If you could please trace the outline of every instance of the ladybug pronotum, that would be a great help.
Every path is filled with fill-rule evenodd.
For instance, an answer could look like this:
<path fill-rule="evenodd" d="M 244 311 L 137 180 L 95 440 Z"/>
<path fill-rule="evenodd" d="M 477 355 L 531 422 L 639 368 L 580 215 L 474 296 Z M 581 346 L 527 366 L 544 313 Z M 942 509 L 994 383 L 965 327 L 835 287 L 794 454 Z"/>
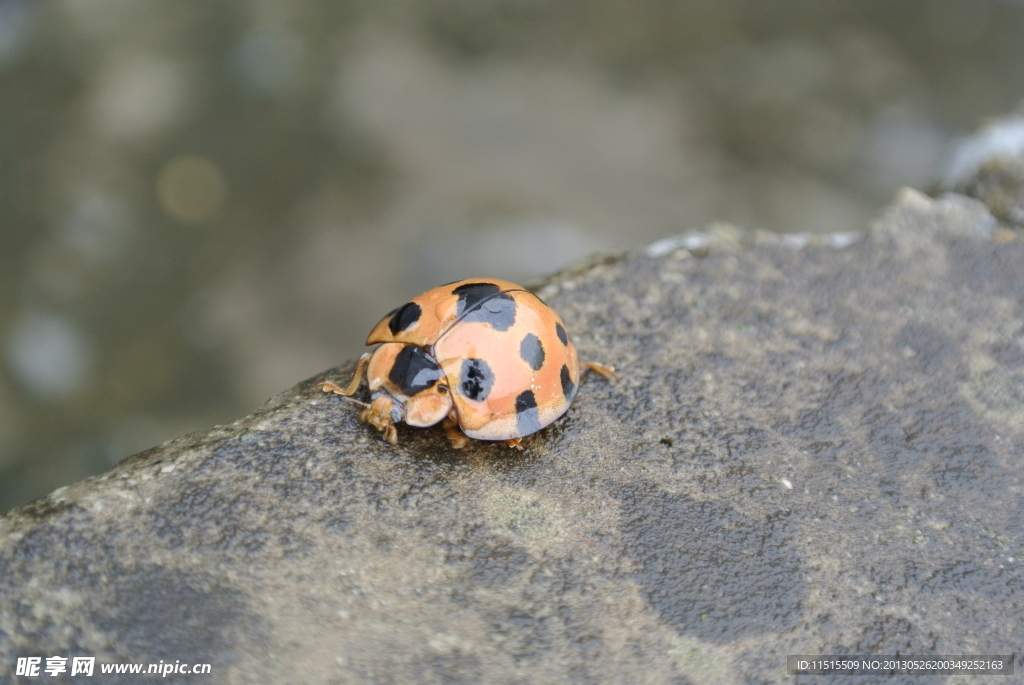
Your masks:
<path fill-rule="evenodd" d="M 360 359 L 350 384 L 345 389 L 328 381 L 317 383 L 326 391 L 349 397 L 356 392 L 366 375 L 372 401 L 359 412 L 359 419 L 378 428 L 392 445 L 397 444 L 397 422 L 424 428 L 442 422 L 452 446 L 460 450 L 471 440 L 506 440 L 511 447 L 520 448 L 520 440 L 550 424 L 566 412 L 577 392 L 581 373 L 590 368 L 608 379 L 619 378 L 613 368 L 592 362 L 581 362 L 559 316 L 536 296 L 514 283 L 492 279 L 467 279 L 429 290 L 384 316 L 368 335 L 366 345 L 381 344 Z"/>

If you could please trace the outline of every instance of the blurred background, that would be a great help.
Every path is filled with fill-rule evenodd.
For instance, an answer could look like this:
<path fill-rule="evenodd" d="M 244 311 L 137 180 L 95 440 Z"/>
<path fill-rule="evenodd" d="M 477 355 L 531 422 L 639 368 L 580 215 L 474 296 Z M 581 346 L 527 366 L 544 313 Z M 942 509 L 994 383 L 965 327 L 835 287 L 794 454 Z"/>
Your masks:
<path fill-rule="evenodd" d="M 786 232 L 862 230 L 902 183 L 922 187 L 939 176 L 951 144 L 993 115 L 1009 112 L 1024 95 L 1024 2 L 1017 0 L 852 1 L 732 0 L 560 0 L 236 0 L 0 0 L 0 513 L 157 443 L 245 415 L 282 389 L 358 354 L 368 329 L 383 313 L 429 287 L 476 274 L 528 281 L 595 251 L 631 248 L 716 221 Z"/>

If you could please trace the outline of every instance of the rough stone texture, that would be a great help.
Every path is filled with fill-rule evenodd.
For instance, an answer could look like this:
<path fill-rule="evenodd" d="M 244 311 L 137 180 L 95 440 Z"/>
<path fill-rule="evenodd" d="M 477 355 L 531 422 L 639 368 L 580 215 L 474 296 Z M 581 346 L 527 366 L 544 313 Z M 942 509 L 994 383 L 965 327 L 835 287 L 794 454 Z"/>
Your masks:
<path fill-rule="evenodd" d="M 567 417 L 525 441 L 522 454 L 488 442 L 453 452 L 440 429 L 401 429 L 397 449 L 357 420 L 352 407 L 304 382 L 231 425 L 171 441 L 15 511 L 0 521 L 0 680 L 8 679 L 16 655 L 96 655 L 100 661 L 209 661 L 214 671 L 194 682 L 411 683 L 783 683 L 787 653 L 1019 653 L 1024 611 L 1022 528 L 1024 521 L 1024 241 L 977 201 L 953 194 L 937 200 L 906 190 L 867 235 L 780 237 L 721 228 L 654 244 L 646 253 L 600 259 L 544 283 L 538 291 L 565 319 L 584 357 L 615 364 L 625 377 L 617 386 L 589 376 Z M 347 382 L 351 364 L 321 377 Z M 912 683 L 959 682 L 956 678 L 918 677 Z"/>
<path fill-rule="evenodd" d="M 989 207 L 995 217 L 1000 220 L 1024 228 L 1024 157 L 992 159 L 981 167 L 974 177 L 957 189 L 965 194 L 979 199 Z"/>

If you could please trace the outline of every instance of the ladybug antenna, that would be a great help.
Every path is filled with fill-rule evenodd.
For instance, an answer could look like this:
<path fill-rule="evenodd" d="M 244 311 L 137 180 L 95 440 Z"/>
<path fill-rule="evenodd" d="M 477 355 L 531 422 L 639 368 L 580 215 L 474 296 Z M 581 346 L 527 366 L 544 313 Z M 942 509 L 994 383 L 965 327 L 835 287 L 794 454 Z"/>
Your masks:
<path fill-rule="evenodd" d="M 348 396 L 342 395 L 341 394 L 340 398 L 347 401 L 367 408 L 370 407 L 370 404 L 360 401 Z"/>

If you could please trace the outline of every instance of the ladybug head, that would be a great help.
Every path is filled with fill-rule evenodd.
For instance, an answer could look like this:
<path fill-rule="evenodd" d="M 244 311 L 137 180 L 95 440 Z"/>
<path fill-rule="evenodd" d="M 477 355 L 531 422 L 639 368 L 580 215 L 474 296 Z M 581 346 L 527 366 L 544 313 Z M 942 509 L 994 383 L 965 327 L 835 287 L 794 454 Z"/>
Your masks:
<path fill-rule="evenodd" d="M 370 357 L 368 372 L 368 382 L 372 393 L 387 393 L 401 408 L 403 415 L 394 421 L 404 420 L 409 425 L 422 427 L 434 425 L 444 419 L 452 409 L 453 404 L 444 373 L 434 359 L 421 347 L 399 343 L 383 343 Z"/>

